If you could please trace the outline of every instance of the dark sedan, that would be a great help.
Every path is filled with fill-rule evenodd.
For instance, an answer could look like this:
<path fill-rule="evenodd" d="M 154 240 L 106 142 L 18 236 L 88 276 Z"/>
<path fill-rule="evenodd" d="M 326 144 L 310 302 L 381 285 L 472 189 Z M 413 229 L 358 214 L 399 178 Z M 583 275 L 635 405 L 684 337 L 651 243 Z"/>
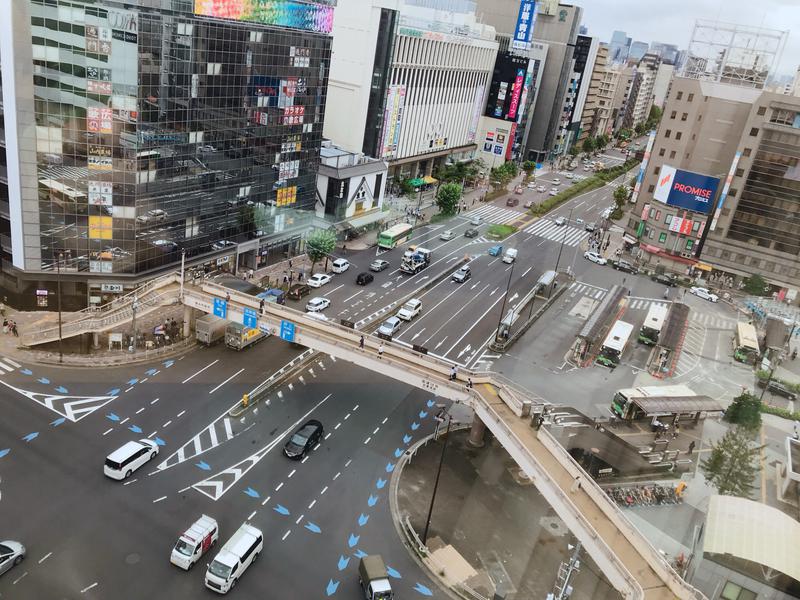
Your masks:
<path fill-rule="evenodd" d="M 297 430 L 287 442 L 284 448 L 284 452 L 287 457 L 294 459 L 302 459 L 321 439 L 324 432 L 323 425 L 318 421 L 313 419 L 308 421 Z"/>
<path fill-rule="evenodd" d="M 468 229 L 464 232 L 464 236 L 470 238 L 477 237 L 479 233 L 477 229 L 471 228 L 469 229 Z"/>

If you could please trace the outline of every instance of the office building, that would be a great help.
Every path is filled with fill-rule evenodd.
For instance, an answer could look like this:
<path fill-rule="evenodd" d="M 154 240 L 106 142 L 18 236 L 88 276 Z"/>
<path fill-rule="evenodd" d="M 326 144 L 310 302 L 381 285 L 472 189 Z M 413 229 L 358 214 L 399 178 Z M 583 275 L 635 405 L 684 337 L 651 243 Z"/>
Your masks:
<path fill-rule="evenodd" d="M 635 78 L 635 70 L 632 66 L 614 64 L 609 68 L 615 71 L 616 85 L 614 95 L 612 102 L 612 127 L 615 132 L 622 128 L 631 128 L 632 112 L 628 110 L 632 90 L 634 86 Z"/>
<path fill-rule="evenodd" d="M 653 105 L 663 108 L 675 70 L 675 65 L 661 61 L 658 66 L 652 90 Z"/>
<path fill-rule="evenodd" d="M 107 300 L 166 270 L 178 268 L 183 253 L 189 263 L 215 268 L 256 268 L 298 250 L 302 237 L 314 221 L 316 174 L 323 128 L 334 3 L 281 0 L 279 11 L 251 12 L 245 4 L 205 1 L 173 3 L 169 12 L 149 0 L 73 0 L 67 1 L 21 0 L 0 4 L 0 50 L 8 196 L 0 213 L 3 294 L 10 304 L 23 308 L 54 309 L 57 272 L 61 272 L 63 309 L 74 310 Z"/>
<path fill-rule="evenodd" d="M 565 154 L 577 140 L 581 133 L 582 118 L 591 85 L 591 78 L 597 56 L 599 45 L 599 39 L 592 37 L 578 34 L 574 55 L 574 64 L 569 87 L 565 96 L 562 117 L 562 124 L 557 132 L 554 148 L 554 154 Z"/>
<path fill-rule="evenodd" d="M 649 45 L 645 42 L 638 41 L 634 41 L 631 45 L 628 54 L 627 61 L 630 62 L 637 63 L 642 60 L 649 49 Z"/>
<path fill-rule="evenodd" d="M 339 147 L 353 153 L 363 153 L 368 156 L 379 156 L 381 152 L 381 133 L 383 124 L 392 54 L 399 16 L 400 0 L 339 0 L 336 7 L 333 29 L 332 53 L 324 125 L 324 137 L 333 141 Z"/>
<path fill-rule="evenodd" d="M 657 55 L 663 63 L 669 64 L 675 66 L 677 63 L 680 51 L 676 45 L 658 42 L 652 42 L 649 47 L 649 53 Z"/>
<path fill-rule="evenodd" d="M 581 116 L 580 136 L 576 142 L 580 143 L 587 138 L 605 134 L 610 136 L 613 131 L 613 102 L 619 77 L 619 70 L 611 68 L 608 61 L 609 45 L 600 42 L 591 75 L 587 96 Z"/>
<path fill-rule="evenodd" d="M 609 46 L 609 61 L 612 63 L 625 63 L 627 60 L 630 47 L 632 43 L 632 39 L 623 31 L 617 31 L 619 30 L 613 32 Z"/>
<path fill-rule="evenodd" d="M 632 89 L 631 118 L 629 127 L 635 127 L 646 122 L 654 102 L 653 92 L 660 63 L 660 59 L 656 56 L 651 54 L 647 54 L 639 62 L 636 68 L 636 81 Z"/>

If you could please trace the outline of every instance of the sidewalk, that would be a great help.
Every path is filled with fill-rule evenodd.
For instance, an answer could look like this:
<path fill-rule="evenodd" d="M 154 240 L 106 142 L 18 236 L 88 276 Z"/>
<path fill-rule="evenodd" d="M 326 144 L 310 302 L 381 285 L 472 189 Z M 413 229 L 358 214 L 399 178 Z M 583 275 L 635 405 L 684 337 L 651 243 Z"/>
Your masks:
<path fill-rule="evenodd" d="M 568 545 L 576 542 L 565 525 L 498 442 L 493 439 L 477 450 L 467 444 L 469 429 L 451 431 L 439 483 L 427 543 L 431 553 L 425 564 L 451 589 L 461 586 L 478 593 L 470 598 L 492 598 L 495 591 L 505 591 L 507 599 L 544 598 L 552 591 L 560 563 L 569 559 Z M 426 444 L 394 475 L 397 492 L 395 520 L 409 516 L 412 527 L 420 536 L 423 532 L 441 451 L 441 440 Z M 588 554 L 582 553 L 580 573 L 573 577 L 573 600 L 619 598 L 618 594 L 602 576 Z"/>

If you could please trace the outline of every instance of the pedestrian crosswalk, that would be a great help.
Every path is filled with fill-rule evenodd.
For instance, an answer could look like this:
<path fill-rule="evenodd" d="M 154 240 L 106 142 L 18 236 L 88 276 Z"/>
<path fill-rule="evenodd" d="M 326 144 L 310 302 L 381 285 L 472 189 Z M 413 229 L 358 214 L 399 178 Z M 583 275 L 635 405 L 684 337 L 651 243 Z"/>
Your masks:
<path fill-rule="evenodd" d="M 589 297 L 596 300 L 599 300 L 605 296 L 607 292 L 607 290 L 588 284 L 587 284 L 576 281 L 570 285 L 568 289 L 575 294 L 578 294 Z"/>
<path fill-rule="evenodd" d="M 517 211 L 504 208 L 493 205 L 487 205 L 461 214 L 465 217 L 469 219 L 476 216 L 480 217 L 483 221 L 494 224 L 508 224 L 515 221 L 524 215 L 524 213 Z"/>
<path fill-rule="evenodd" d="M 580 295 L 595 300 L 600 300 L 607 294 L 607 290 L 590 284 L 575 281 L 568 288 L 572 295 Z M 644 311 L 649 309 L 652 305 L 667 307 L 672 303 L 658 299 L 639 297 L 628 297 L 627 310 L 639 310 Z"/>
<path fill-rule="evenodd" d="M 243 425 L 240 421 L 229 418 L 226 413 L 217 419 L 183 445 L 175 452 L 158 465 L 158 470 L 162 471 L 191 459 L 212 449 L 224 442 L 228 441 L 243 429 Z"/>
<path fill-rule="evenodd" d="M 567 246 L 573 247 L 579 244 L 591 234 L 588 231 L 567 225 L 558 225 L 553 221 L 549 219 L 542 219 L 525 228 L 523 232 L 542 238 L 559 243 L 563 243 Z"/>
<path fill-rule="evenodd" d="M 20 368 L 20 365 L 14 361 L 5 357 L 0 357 L 0 374 L 4 374 L 13 372 L 18 368 Z"/>
<path fill-rule="evenodd" d="M 707 329 L 734 329 L 737 323 L 736 319 L 729 318 L 719 315 L 709 313 L 699 312 L 692 310 L 690 313 L 690 321 L 699 325 L 701 325 Z"/>
<path fill-rule="evenodd" d="M 670 303 L 671 302 L 655 301 L 651 299 L 641 298 L 637 298 L 633 299 L 630 299 L 628 305 L 629 309 L 639 310 L 648 309 L 653 305 L 661 307 L 669 307 Z"/>

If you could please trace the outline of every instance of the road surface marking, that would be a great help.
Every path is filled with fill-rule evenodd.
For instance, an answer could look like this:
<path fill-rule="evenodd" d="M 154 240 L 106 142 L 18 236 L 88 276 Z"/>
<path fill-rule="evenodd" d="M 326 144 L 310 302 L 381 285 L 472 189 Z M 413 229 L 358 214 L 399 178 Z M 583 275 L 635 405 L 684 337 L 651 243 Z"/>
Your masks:
<path fill-rule="evenodd" d="M 141 383 L 145 383 L 144 382 L 148 381 L 149 378 L 147 377 L 143 379 L 139 382 Z"/>
<path fill-rule="evenodd" d="M 309 456 L 307 456 L 302 459 L 301 464 L 305 463 L 308 460 Z"/>
<path fill-rule="evenodd" d="M 299 524 L 302 519 L 304 518 L 304 514 L 301 514 L 296 521 L 296 524 Z"/>
<path fill-rule="evenodd" d="M 323 439 L 327 440 L 332 434 L 333 433 L 329 432 L 325 435 L 325 438 Z"/>
<path fill-rule="evenodd" d="M 212 394 L 227 383 L 244 371 L 244 367 L 237 372 L 221 383 L 210 391 L 209 394 Z"/>
<path fill-rule="evenodd" d="M 114 428 L 110 428 L 102 434 L 104 436 L 111 432 L 113 429 Z"/>
<path fill-rule="evenodd" d="M 136 482 L 137 480 L 138 482 L 138 478 L 124 483 L 123 485 L 126 486 Z"/>
<path fill-rule="evenodd" d="M 152 403 L 149 404 L 153 405 L 156 404 L 159 400 L 159 398 L 157 398 L 150 402 Z"/>
<path fill-rule="evenodd" d="M 175 416 L 177 417 L 175 418 L 178 418 L 185 414 L 185 412 L 187 411 L 183 410 Z"/>
<path fill-rule="evenodd" d="M 249 516 L 247 520 L 249 521 L 253 519 L 257 512 L 257 510 L 254 510 Z"/>
<path fill-rule="evenodd" d="M 21 366 L 20 364 L 8 358 L 5 358 L 6 362 L 7 362 L 17 368 L 20 368 Z"/>
<path fill-rule="evenodd" d="M 52 555 L 52 552 L 50 552 L 47 554 L 38 561 L 38 564 L 41 564 L 48 558 Z"/>
<path fill-rule="evenodd" d="M 385 417 L 382 421 L 381 423 L 384 424 L 388 421 L 388 417 Z"/>
<path fill-rule="evenodd" d="M 17 583 L 26 576 L 27 576 L 28 572 L 26 571 L 20 577 L 13 581 L 13 584 L 16 585 L 16 583 Z"/>
<path fill-rule="evenodd" d="M 134 386 L 131 386 L 125 390 L 123 391 L 126 393 L 133 389 Z"/>
<path fill-rule="evenodd" d="M 167 496 L 163 496 L 153 501 L 153 503 L 156 503 L 161 501 L 167 498 Z"/>
<path fill-rule="evenodd" d="M 138 411 L 137 410 L 135 414 L 139 414 L 145 410 L 145 407 L 140 408 Z"/>
<path fill-rule="evenodd" d="M 351 413 L 347 413 L 344 418 L 344 420 L 347 420 L 349 417 Z"/>
<path fill-rule="evenodd" d="M 263 506 L 267 504 L 269 501 L 271 497 L 272 496 L 267 496 L 269 497 L 265 498 L 261 505 Z"/>
<path fill-rule="evenodd" d="M 83 589 L 81 591 L 82 594 L 95 587 L 98 586 L 98 582 L 94 582 L 94 583 Z"/>
<path fill-rule="evenodd" d="M 337 473 L 333 478 L 334 482 L 341 474 L 341 472 L 337 472 Z"/>
<path fill-rule="evenodd" d="M 282 540 L 283 541 L 290 535 L 291 531 L 292 530 L 287 530 L 287 532 L 283 535 Z"/>
<path fill-rule="evenodd" d="M 339 422 L 339 424 L 338 422 L 334 428 L 334 430 L 336 430 L 341 426 L 341 422 Z"/>
<path fill-rule="evenodd" d="M 364 292 L 364 290 L 360 290 L 362 291 L 359 291 L 353 295 L 343 300 L 343 302 L 347 302 L 351 300 Z"/>
<path fill-rule="evenodd" d="M 283 487 L 284 483 L 285 482 L 281 482 L 275 489 L 275 492 L 277 492 Z"/>
<path fill-rule="evenodd" d="M 369 443 L 371 441 L 371 437 L 368 437 L 364 442 L 365 445 Z"/>
<path fill-rule="evenodd" d="M 162 425 L 162 428 L 165 428 L 171 424 L 173 422 L 170 420 L 168 421 Z"/>
<path fill-rule="evenodd" d="M 320 493 L 320 495 L 322 495 L 328 490 L 328 486 L 325 486 Z"/>
<path fill-rule="evenodd" d="M 315 505 L 317 500 L 315 499 L 309 504 L 308 508 L 309 510 Z"/>
<path fill-rule="evenodd" d="M 199 374 L 206 370 L 218 362 L 219 362 L 219 358 L 196 372 L 183 381 L 182 382 L 183 385 L 195 377 Z"/>
<path fill-rule="evenodd" d="M 374 431 L 373 430 L 373 435 L 377 434 L 378 430 L 379 432 L 380 427 L 376 427 Z"/>
<path fill-rule="evenodd" d="M 360 405 L 358 405 L 358 404 L 354 406 L 352 410 L 353 410 L 353 412 L 357 410 L 358 409 Z"/>
<path fill-rule="evenodd" d="M 296 469 L 294 469 L 288 474 L 287 478 L 291 478 L 296 472 Z"/>
<path fill-rule="evenodd" d="M 318 443 L 314 446 L 313 451 L 315 451 L 320 447 L 320 443 Z"/>

